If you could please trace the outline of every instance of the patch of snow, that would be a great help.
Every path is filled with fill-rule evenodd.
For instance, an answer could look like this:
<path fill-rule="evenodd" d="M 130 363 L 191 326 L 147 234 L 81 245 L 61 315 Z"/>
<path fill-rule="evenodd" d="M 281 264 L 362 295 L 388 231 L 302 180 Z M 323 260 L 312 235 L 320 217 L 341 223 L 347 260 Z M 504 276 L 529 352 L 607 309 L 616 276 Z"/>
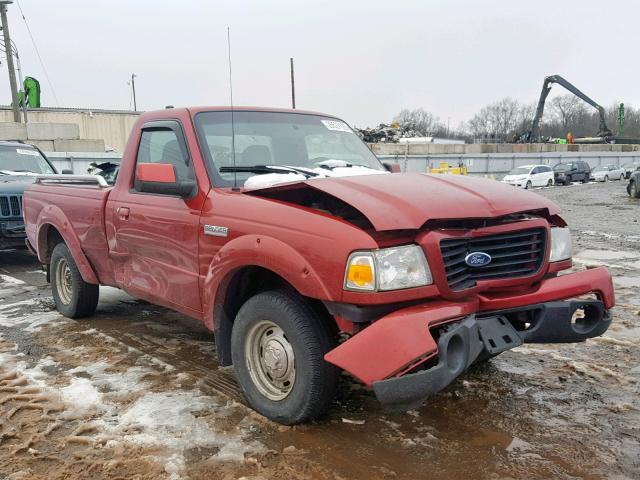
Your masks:
<path fill-rule="evenodd" d="M 25 300 L 6 305 L 0 307 L 0 326 L 9 327 L 19 327 L 28 332 L 34 332 L 39 331 L 42 326 L 54 322 L 66 322 L 63 316 L 56 311 L 38 311 L 41 307 L 38 299 L 33 299 Z M 24 311 L 29 309 L 30 307 L 31 311 Z"/>
<path fill-rule="evenodd" d="M 62 397 L 65 402 L 73 406 L 76 413 L 83 414 L 97 412 L 106 410 L 103 402 L 102 393 L 99 392 L 93 384 L 90 379 L 84 378 L 79 378 L 73 377 L 69 386 L 61 388 Z"/>

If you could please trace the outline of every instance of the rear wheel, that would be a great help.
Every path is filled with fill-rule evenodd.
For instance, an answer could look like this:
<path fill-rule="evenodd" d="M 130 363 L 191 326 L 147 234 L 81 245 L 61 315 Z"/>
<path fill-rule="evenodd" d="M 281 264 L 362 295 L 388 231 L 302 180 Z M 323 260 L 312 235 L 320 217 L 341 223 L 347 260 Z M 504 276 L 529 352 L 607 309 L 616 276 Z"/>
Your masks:
<path fill-rule="evenodd" d="M 582 183 L 585 184 L 589 182 L 589 175 L 585 175 L 582 180 Z"/>
<path fill-rule="evenodd" d="M 609 177 L 610 176 L 606 175 L 604 177 L 604 182 L 608 182 L 609 181 Z"/>
<path fill-rule="evenodd" d="M 322 318 L 298 295 L 285 291 L 270 291 L 256 294 L 242 306 L 234 322 L 231 339 L 232 359 L 236 376 L 249 403 L 253 408 L 270 419 L 283 424 L 291 425 L 311 420 L 327 412 L 334 398 L 338 373 L 338 369 L 324 360 L 324 355 L 336 345 L 335 340 L 323 323 Z"/>
<path fill-rule="evenodd" d="M 71 318 L 78 318 L 90 316 L 95 312 L 99 297 L 99 285 L 91 284 L 84 281 L 66 244 L 60 243 L 54 249 L 51 256 L 50 265 L 52 291 L 57 310 L 65 316 Z"/>
<path fill-rule="evenodd" d="M 549 187 L 553 186 L 553 180 L 549 179 L 547 183 L 547 187 Z"/>
<path fill-rule="evenodd" d="M 640 198 L 640 191 L 637 186 L 636 182 L 631 182 L 629 186 L 629 195 L 633 198 Z"/>

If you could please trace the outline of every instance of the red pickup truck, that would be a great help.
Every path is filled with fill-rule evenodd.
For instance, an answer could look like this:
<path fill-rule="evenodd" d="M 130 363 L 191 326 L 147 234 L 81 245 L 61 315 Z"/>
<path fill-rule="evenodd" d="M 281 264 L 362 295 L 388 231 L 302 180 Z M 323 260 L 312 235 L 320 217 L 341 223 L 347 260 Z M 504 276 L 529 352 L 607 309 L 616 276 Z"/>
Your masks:
<path fill-rule="evenodd" d="M 295 110 L 244 108 L 188 108 L 146 113 L 140 117 L 129 139 L 115 185 L 109 187 L 102 178 L 89 176 L 42 176 L 23 195 L 28 246 L 46 266 L 58 311 L 73 318 L 94 314 L 101 284 L 119 287 L 134 296 L 199 319 L 214 333 L 220 365 L 232 365 L 249 404 L 269 418 L 287 425 L 307 421 L 325 412 L 332 403 L 340 368 L 372 388 L 380 402 L 393 409 L 412 409 L 446 386 L 472 364 L 527 342 L 577 342 L 604 333 L 610 324 L 614 295 L 610 274 L 603 267 L 559 276 L 571 266 L 571 235 L 556 206 L 544 197 L 490 180 L 462 176 L 401 173 L 379 161 L 346 123 L 332 116 Z"/>

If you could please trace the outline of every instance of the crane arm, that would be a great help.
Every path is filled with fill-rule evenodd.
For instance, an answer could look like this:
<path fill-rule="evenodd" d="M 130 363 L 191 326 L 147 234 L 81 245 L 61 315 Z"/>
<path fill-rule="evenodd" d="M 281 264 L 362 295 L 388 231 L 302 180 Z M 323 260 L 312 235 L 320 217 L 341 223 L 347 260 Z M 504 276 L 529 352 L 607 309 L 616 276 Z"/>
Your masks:
<path fill-rule="evenodd" d="M 540 137 L 540 121 L 543 115 L 546 100 L 552 88 L 552 84 L 556 83 L 562 86 L 571 93 L 598 110 L 600 122 L 599 131 L 596 136 L 603 137 L 611 137 L 613 134 L 606 124 L 604 108 L 597 103 L 568 81 L 559 75 L 552 75 L 545 78 L 532 125 L 530 137 L 530 141 L 537 141 Z"/>

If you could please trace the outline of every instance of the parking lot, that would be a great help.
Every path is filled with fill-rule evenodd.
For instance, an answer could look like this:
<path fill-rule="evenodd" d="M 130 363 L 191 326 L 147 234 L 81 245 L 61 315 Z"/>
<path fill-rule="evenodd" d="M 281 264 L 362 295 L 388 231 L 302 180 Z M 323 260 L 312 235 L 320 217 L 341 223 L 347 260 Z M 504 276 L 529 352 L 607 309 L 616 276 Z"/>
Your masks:
<path fill-rule="evenodd" d="M 285 427 L 269 422 L 245 407 L 231 370 L 217 368 L 213 337 L 183 316 L 129 297 L 113 289 L 103 288 L 97 316 L 87 320 L 68 320 L 56 313 L 44 274 L 31 256 L 19 251 L 0 252 L 0 470 L 13 479 L 90 478 L 337 478 L 639 478 L 640 470 L 640 200 L 627 197 L 626 181 L 545 188 L 534 190 L 558 203 L 574 234 L 574 269 L 606 265 L 614 276 L 617 299 L 613 325 L 604 336 L 579 344 L 523 346 L 475 367 L 418 410 L 393 416 L 382 411 L 371 393 L 344 377 L 338 398 L 328 418 L 312 425 Z"/>

